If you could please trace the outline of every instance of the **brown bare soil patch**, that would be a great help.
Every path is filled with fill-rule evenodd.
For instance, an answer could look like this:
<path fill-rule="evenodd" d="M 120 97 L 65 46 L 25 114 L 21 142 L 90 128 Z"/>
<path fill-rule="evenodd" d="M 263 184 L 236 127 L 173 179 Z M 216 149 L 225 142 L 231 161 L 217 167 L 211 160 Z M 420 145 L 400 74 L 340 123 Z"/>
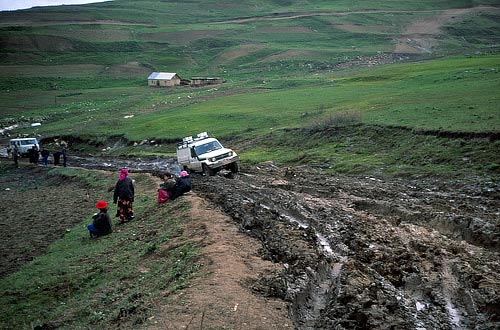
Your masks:
<path fill-rule="evenodd" d="M 99 197 L 97 192 L 75 183 L 71 184 L 64 183 L 62 178 L 52 177 L 47 177 L 46 172 L 40 167 L 30 170 L 24 159 L 20 168 L 15 168 L 13 163 L 7 172 L 0 175 L 0 212 L 2 216 L 0 223 L 3 238 L 0 242 L 0 279 L 16 271 L 23 265 L 44 253 L 45 249 L 55 240 L 63 236 L 67 229 L 71 228 L 82 221 L 82 217 L 93 211 L 95 202 Z"/>
<path fill-rule="evenodd" d="M 54 36 L 32 35 L 14 35 L 12 36 L 0 36 L 0 43 L 4 50 L 29 51 L 68 51 L 73 50 L 74 46 L 72 41 L 68 39 L 61 37 Z"/>
<path fill-rule="evenodd" d="M 192 207 L 191 212 L 192 221 L 190 227 L 186 229 L 185 236 L 190 237 L 203 247 L 203 260 L 204 266 L 199 277 L 191 282 L 191 287 L 176 293 L 168 298 L 169 303 L 159 306 L 155 317 L 150 319 L 152 324 L 148 330 L 193 328 L 200 329 L 292 329 L 293 325 L 287 316 L 287 307 L 284 301 L 277 299 L 265 298 L 252 292 L 249 284 L 261 277 L 269 275 L 279 270 L 279 266 L 273 262 L 263 260 L 258 253 L 260 242 L 242 233 L 231 219 L 195 194 L 191 193 L 187 198 Z M 162 246 L 162 251 L 168 251 L 170 246 Z M 175 244 L 171 242 L 167 245 Z"/>
<path fill-rule="evenodd" d="M 476 14 L 494 9 L 497 10 L 496 8 L 483 6 L 477 6 L 479 7 L 443 10 L 436 15 L 430 15 L 429 17 L 412 22 L 408 25 L 400 37 L 394 51 L 396 53 L 411 53 L 415 54 L 430 53 L 432 52 L 432 47 L 436 44 L 436 40 L 439 35 L 442 26 L 449 23 L 455 23 L 460 21 L 470 14 Z"/>
<path fill-rule="evenodd" d="M 104 68 L 104 71 L 109 74 L 116 76 L 138 76 L 142 75 L 145 77 L 151 73 L 151 69 L 145 66 L 138 62 L 134 61 L 121 65 L 116 65 Z"/>
<path fill-rule="evenodd" d="M 60 30 L 56 29 L 51 29 L 50 32 L 51 35 L 56 35 L 64 37 L 69 37 L 87 42 L 115 42 L 135 40 L 131 32 L 127 30 L 123 29 L 101 28 L 91 28 L 69 27 L 69 29 L 64 29 Z"/>

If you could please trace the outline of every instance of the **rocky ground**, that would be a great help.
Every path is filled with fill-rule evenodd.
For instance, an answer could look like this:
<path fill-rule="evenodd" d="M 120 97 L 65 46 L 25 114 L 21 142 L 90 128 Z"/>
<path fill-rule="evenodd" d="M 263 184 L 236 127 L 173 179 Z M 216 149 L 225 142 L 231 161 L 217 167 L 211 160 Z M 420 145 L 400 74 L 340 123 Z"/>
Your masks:
<path fill-rule="evenodd" d="M 216 236 L 211 236 L 212 262 L 210 272 L 221 275 L 207 278 L 208 282 L 196 284 L 196 292 L 189 289 L 182 294 L 191 299 L 190 310 L 204 311 L 211 310 L 228 302 L 227 297 L 240 297 L 250 289 L 253 293 L 245 301 L 258 297 L 245 312 L 246 318 L 237 319 L 241 327 L 258 320 L 254 315 L 263 315 L 269 324 L 275 324 L 270 314 L 281 320 L 276 329 L 294 328 L 299 330 L 334 329 L 499 329 L 500 322 L 500 188 L 493 183 L 479 180 L 443 181 L 425 178 L 417 180 L 325 175 L 307 168 L 282 168 L 268 163 L 257 167 L 243 166 L 241 173 L 235 177 L 193 175 L 194 189 L 191 198 L 194 213 L 205 219 L 204 228 L 209 228 L 213 220 Z M 31 214 L 27 203 L 23 207 L 24 218 L 18 219 L 20 213 L 8 208 L 18 200 L 11 192 L 5 194 L 5 188 L 16 185 L 16 191 L 24 197 L 31 190 L 37 192 L 32 202 L 51 206 L 54 214 L 64 215 L 65 209 L 75 213 L 75 207 L 92 210 L 93 192 L 69 189 L 83 198 L 77 203 L 62 208 L 57 194 L 67 195 L 63 182 L 47 182 L 41 186 L 34 175 L 21 183 L 13 169 L 12 176 L 2 176 L 2 203 L 4 242 L 2 246 L 2 275 L 11 272 L 43 250 L 43 246 L 35 245 L 31 251 L 22 248 L 27 240 L 46 244 L 62 235 L 64 228 L 72 226 L 71 216 L 61 216 L 70 222 L 44 232 L 45 223 L 22 225 L 30 220 L 44 218 Z M 185 324 L 194 317 L 188 310 L 173 311 L 171 306 L 163 306 L 154 320 L 159 324 L 174 313 Z M 69 165 L 97 168 L 115 167 L 109 160 L 103 161 L 72 158 Z M 141 165 L 140 171 L 151 171 L 159 165 L 153 161 L 136 162 Z M 266 268 L 266 273 L 256 277 L 253 271 Z M 6 223 L 19 223 L 16 227 L 5 229 Z M 287 324 L 286 309 L 291 320 Z"/>

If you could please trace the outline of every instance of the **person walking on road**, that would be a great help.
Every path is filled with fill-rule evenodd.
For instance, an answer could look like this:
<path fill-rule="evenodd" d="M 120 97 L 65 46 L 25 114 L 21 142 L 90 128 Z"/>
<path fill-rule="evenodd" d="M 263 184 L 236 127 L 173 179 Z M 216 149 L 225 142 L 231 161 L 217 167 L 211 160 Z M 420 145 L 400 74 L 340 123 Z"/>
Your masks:
<path fill-rule="evenodd" d="M 134 190 L 134 184 L 132 179 L 128 175 L 129 173 L 127 169 L 120 170 L 119 179 L 116 183 L 115 187 L 114 192 L 113 200 L 115 204 L 118 203 L 117 208 L 117 216 L 119 216 L 121 223 L 126 223 L 134 218 L 133 212 Z"/>

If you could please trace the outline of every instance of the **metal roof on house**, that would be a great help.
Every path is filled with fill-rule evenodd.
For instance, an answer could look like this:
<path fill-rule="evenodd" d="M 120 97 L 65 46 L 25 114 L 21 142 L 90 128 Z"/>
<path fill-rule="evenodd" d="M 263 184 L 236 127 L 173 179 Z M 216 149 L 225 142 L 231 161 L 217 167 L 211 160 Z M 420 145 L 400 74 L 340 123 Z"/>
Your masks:
<path fill-rule="evenodd" d="M 176 76 L 176 73 L 160 72 L 154 72 L 149 75 L 148 80 L 157 79 L 170 80 Z"/>

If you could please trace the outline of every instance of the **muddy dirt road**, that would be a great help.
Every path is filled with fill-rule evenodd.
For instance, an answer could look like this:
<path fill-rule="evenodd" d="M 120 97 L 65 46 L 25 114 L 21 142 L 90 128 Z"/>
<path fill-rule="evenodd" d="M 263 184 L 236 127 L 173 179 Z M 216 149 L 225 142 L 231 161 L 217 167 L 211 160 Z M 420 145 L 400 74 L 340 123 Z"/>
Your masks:
<path fill-rule="evenodd" d="M 268 296 L 277 296 L 290 302 L 292 316 L 298 330 L 318 329 L 500 329 L 500 189 L 491 183 L 445 182 L 424 179 L 412 181 L 364 177 L 325 176 L 310 173 L 305 168 L 300 173 L 270 165 L 264 167 L 248 169 L 233 180 L 222 177 L 199 177 L 195 184 L 197 192 L 217 204 L 239 224 L 242 230 L 262 241 L 262 257 L 284 265 L 282 272 L 274 278 L 263 278 L 255 289 Z"/>
<path fill-rule="evenodd" d="M 259 253 L 263 259 L 274 263 L 278 270 L 257 280 L 251 286 L 256 295 L 282 299 L 288 303 L 295 329 L 500 329 L 500 187 L 491 182 L 476 180 L 441 181 L 433 179 L 408 180 L 404 179 L 322 175 L 308 168 L 284 169 L 269 163 L 258 167 L 244 166 L 240 174 L 231 179 L 220 175 L 209 177 L 193 174 L 194 193 L 204 198 L 211 209 L 220 209 L 245 233 L 259 239 L 262 245 Z M 108 160 L 71 157 L 69 165 L 97 169 L 107 169 L 127 166 L 134 171 L 176 170 L 176 165 L 168 160 Z M 202 210 L 194 210 L 200 214 L 207 214 Z"/>

